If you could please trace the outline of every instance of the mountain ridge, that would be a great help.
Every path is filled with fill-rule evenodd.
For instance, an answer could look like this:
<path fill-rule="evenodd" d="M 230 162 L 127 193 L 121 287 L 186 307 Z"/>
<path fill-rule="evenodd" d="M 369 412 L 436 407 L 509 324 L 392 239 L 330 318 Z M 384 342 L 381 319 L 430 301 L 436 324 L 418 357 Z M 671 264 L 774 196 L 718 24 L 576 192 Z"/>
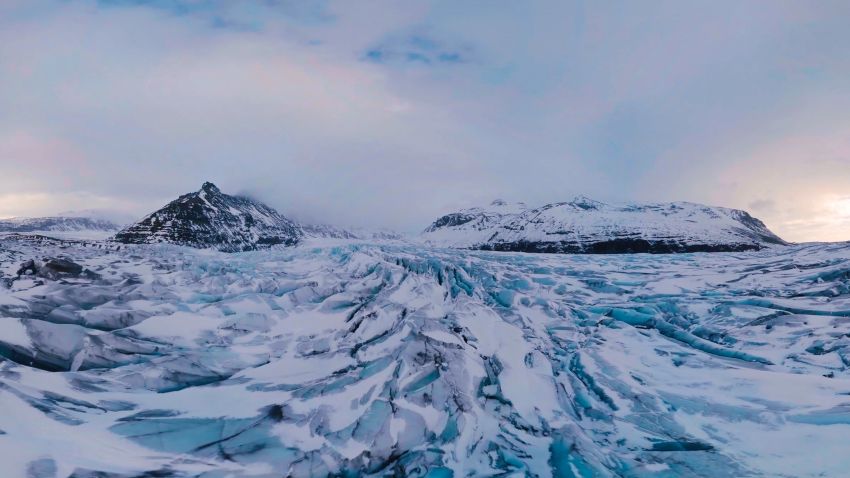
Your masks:
<path fill-rule="evenodd" d="M 787 243 L 772 232 L 762 222 L 745 211 L 689 202 L 608 204 L 583 196 L 579 196 L 569 201 L 551 203 L 532 209 L 521 203 L 513 204 L 498 200 L 485 207 L 470 208 L 441 216 L 423 231 L 421 237 L 427 244 L 446 247 L 502 251 L 564 253 L 666 253 L 689 252 L 729 252 L 755 250 Z"/>
<path fill-rule="evenodd" d="M 102 240 L 114 234 L 121 229 L 122 225 L 114 220 L 102 217 L 85 216 L 78 213 L 66 213 L 62 214 L 40 217 L 19 217 L 0 220 L 0 234 L 12 234 L 35 235 L 51 237 L 63 239 Z"/>
<path fill-rule="evenodd" d="M 608 204 L 585 196 L 577 196 L 571 200 L 530 207 L 525 204 L 495 200 L 487 206 L 470 208 L 443 215 L 426 228 L 420 236 L 425 245 L 443 247 L 500 251 L 558 253 L 644 253 L 733 252 L 757 250 L 787 243 L 772 232 L 762 222 L 745 211 L 689 202 Z M 127 244 L 170 243 L 198 248 L 211 248 L 226 252 L 252 251 L 279 245 L 290 246 L 312 238 L 385 240 L 392 237 L 384 234 L 361 234 L 348 229 L 322 224 L 305 224 L 289 218 L 263 203 L 247 197 L 226 195 L 211 182 L 205 182 L 199 191 L 182 195 L 139 221 L 115 234 L 113 241 Z"/>

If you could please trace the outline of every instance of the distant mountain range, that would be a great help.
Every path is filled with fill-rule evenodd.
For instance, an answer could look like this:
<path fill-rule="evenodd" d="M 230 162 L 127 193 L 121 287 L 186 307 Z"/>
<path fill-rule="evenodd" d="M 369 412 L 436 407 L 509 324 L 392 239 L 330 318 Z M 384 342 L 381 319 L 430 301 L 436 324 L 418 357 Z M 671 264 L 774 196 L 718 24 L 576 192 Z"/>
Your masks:
<path fill-rule="evenodd" d="M 121 229 L 122 225 L 109 219 L 98 217 L 67 215 L 58 216 L 29 218 L 16 218 L 0 220 L 0 233 L 36 234 L 60 237 L 70 237 L 92 239 L 102 239 L 108 237 Z"/>
<path fill-rule="evenodd" d="M 404 240 L 405 236 L 394 231 L 382 229 L 373 230 L 361 228 L 345 228 L 324 224 L 311 224 L 301 223 L 302 230 L 304 231 L 305 237 L 319 238 L 342 239 L 375 240 Z"/>
<path fill-rule="evenodd" d="M 534 208 L 522 203 L 510 203 L 498 200 L 485 207 L 470 208 L 444 215 L 432 223 L 419 237 L 419 241 L 429 246 L 481 250 L 553 253 L 659 253 L 747 251 L 788 244 L 745 211 L 686 202 L 610 205 L 581 196 L 570 201 L 554 203 Z M 289 246 L 314 239 L 363 240 L 406 240 L 404 236 L 393 232 L 342 228 L 325 224 L 304 224 L 283 215 L 266 204 L 251 198 L 226 194 L 208 181 L 198 191 L 183 195 L 137 222 L 123 228 L 115 221 L 93 214 L 83 217 L 68 215 L 49 217 L 0 220 L 0 232 L 49 235 L 91 239 L 111 238 L 116 242 L 130 244 L 168 243 L 198 248 L 209 248 L 227 252 L 251 251 L 278 245 Z"/>
<path fill-rule="evenodd" d="M 446 247 L 503 251 L 563 253 L 652 253 L 709 252 L 758 250 L 769 246 L 787 244 L 760 221 L 744 211 L 685 202 L 610 205 L 581 196 L 567 202 L 560 202 L 531 209 L 522 203 L 510 203 L 495 201 L 487 207 L 466 209 L 440 217 L 423 232 L 422 239 L 430 245 Z"/>

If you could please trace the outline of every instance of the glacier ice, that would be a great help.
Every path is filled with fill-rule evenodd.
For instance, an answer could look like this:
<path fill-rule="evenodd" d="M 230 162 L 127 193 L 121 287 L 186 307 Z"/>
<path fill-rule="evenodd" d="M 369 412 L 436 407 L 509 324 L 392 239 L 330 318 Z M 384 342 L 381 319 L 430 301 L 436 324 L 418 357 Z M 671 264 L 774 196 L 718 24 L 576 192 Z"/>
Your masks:
<path fill-rule="evenodd" d="M 162 245 L 104 247 L 91 244 L 7 236 L 0 241 L 0 476 L 46 477 L 405 476 L 653 477 L 846 476 L 850 422 L 850 244 L 801 245 L 754 252 L 704 254 L 595 256 L 477 252 L 347 240 L 306 243 L 297 247 L 231 254 Z M 63 257 L 92 273 L 48 277 L 17 273 L 23 262 Z"/>

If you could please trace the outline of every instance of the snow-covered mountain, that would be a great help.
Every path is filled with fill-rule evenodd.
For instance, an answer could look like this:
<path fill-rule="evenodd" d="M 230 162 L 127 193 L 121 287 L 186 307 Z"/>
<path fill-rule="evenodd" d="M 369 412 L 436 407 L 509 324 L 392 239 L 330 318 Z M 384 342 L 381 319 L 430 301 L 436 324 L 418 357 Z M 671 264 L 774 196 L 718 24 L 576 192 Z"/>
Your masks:
<path fill-rule="evenodd" d="M 305 237 L 318 238 L 343 239 L 359 239 L 360 237 L 350 230 L 326 224 L 309 224 L 301 223 L 300 226 L 304 233 Z"/>
<path fill-rule="evenodd" d="M 360 238 L 369 240 L 382 241 L 406 241 L 409 239 L 406 235 L 390 229 L 378 229 L 352 228 L 352 232 Z"/>
<path fill-rule="evenodd" d="M 299 225 L 283 216 L 271 207 L 249 198 L 223 194 L 213 183 L 205 182 L 199 191 L 183 195 L 162 208 L 116 234 L 113 239 L 118 242 L 132 244 L 169 243 L 199 248 L 211 248 L 226 252 L 235 252 L 261 249 L 280 244 L 291 245 L 298 243 L 303 236 L 303 232 Z"/>
<path fill-rule="evenodd" d="M 60 212 L 55 216 L 64 217 L 81 217 L 110 222 L 119 225 L 119 229 L 133 223 L 138 219 L 138 215 L 119 210 L 99 208 L 90 208 L 86 209 L 79 209 Z"/>
<path fill-rule="evenodd" d="M 111 220 L 97 217 L 64 215 L 57 216 L 22 218 L 16 218 L 0 220 L 0 233 L 38 234 L 56 237 L 71 237 L 85 239 L 96 239 L 105 238 L 121 229 L 121 225 Z"/>
<path fill-rule="evenodd" d="M 447 247 L 504 251 L 570 253 L 635 253 L 708 252 L 757 250 L 773 245 L 785 245 L 784 241 L 773 233 L 759 220 L 740 210 L 683 202 L 644 204 L 611 205 L 580 196 L 571 201 L 550 204 L 532 209 L 521 203 L 512 204 L 499 200 L 485 207 L 467 209 L 440 217 L 423 232 L 421 236 L 428 244 Z"/>
<path fill-rule="evenodd" d="M 359 240 L 390 241 L 401 241 L 406 240 L 405 236 L 397 232 L 385 229 L 371 229 L 359 227 L 353 227 L 343 228 L 326 224 L 311 224 L 301 223 L 300 225 L 306 238 L 354 239 Z"/>

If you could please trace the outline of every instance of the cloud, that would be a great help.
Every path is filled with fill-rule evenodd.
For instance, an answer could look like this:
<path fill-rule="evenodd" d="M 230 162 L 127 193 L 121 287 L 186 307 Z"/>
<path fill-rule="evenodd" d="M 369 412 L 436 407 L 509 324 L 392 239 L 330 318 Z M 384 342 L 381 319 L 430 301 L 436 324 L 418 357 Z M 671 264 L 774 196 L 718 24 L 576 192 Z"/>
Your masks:
<path fill-rule="evenodd" d="M 83 212 L 89 213 L 95 213 L 118 222 L 139 219 L 141 215 L 127 214 L 121 212 L 132 210 L 139 206 L 136 202 L 120 198 L 99 196 L 83 192 L 61 192 L 13 193 L 0 193 L 0 218 L 25 217 L 30 217 L 48 214 L 53 215 L 72 215 Z"/>
<path fill-rule="evenodd" d="M 468 48 L 459 45 L 452 47 L 447 45 L 425 32 L 407 32 L 402 35 L 394 35 L 387 38 L 365 52 L 363 59 L 367 61 L 382 64 L 408 64 L 428 66 L 449 65 L 455 65 L 468 62 L 472 54 Z"/>
<path fill-rule="evenodd" d="M 4 68 L 0 85 L 4 102 L 18 113 L 0 118 L 3 128 L 35 128 L 50 140 L 34 139 L 35 133 L 18 134 L 5 142 L 16 149 L 3 160 L 3 186 L 27 185 L 27 191 L 73 186 L 112 196 L 131 194 L 146 202 L 153 197 L 166 198 L 195 187 L 208 177 L 229 190 L 251 189 L 277 206 L 297 214 L 358 222 L 373 208 L 390 213 L 390 221 L 404 220 L 408 213 L 386 207 L 392 196 L 425 200 L 437 184 L 451 187 L 456 178 L 473 177 L 475 160 L 459 143 L 448 156 L 445 149 L 459 139 L 460 127 L 431 105 L 393 94 L 382 71 L 353 57 L 343 61 L 324 51 L 290 43 L 272 34 L 209 30 L 205 24 L 144 9 L 93 9 L 69 5 L 36 22 L 18 24 L 0 33 L 4 56 L 12 59 Z M 22 167 L 25 161 L 37 161 L 31 169 Z"/>
<path fill-rule="evenodd" d="M 796 116 L 802 118 L 813 116 L 828 119 L 803 125 L 787 125 L 788 130 L 779 129 L 779 134 L 755 138 L 749 145 L 736 147 L 734 155 L 718 168 L 718 191 L 726 191 L 725 195 L 745 200 L 756 197 L 770 197 L 773 207 L 759 212 L 778 234 L 794 241 L 819 240 L 850 240 L 850 230 L 844 208 L 835 207 L 850 188 L 850 138 L 846 133 L 850 128 L 850 122 L 831 113 L 832 107 L 823 109 L 815 104 L 815 111 L 797 112 Z"/>
<path fill-rule="evenodd" d="M 62 209 L 63 193 L 110 199 L 138 214 L 210 179 L 227 191 L 252 193 L 288 214 L 329 222 L 419 230 L 440 213 L 501 197 L 538 204 L 583 193 L 604 200 L 691 200 L 754 210 L 772 227 L 796 240 L 850 237 L 850 227 L 806 225 L 806 218 L 850 184 L 846 144 L 847 78 L 850 73 L 850 34 L 842 21 L 850 12 L 845 2 L 776 2 L 767 10 L 758 1 L 730 4 L 667 2 L 627 5 L 604 2 L 394 2 L 161 0 L 59 1 L 3 2 L 0 27 L 0 188 L 11 194 L 55 197 L 38 203 L 44 213 Z"/>
<path fill-rule="evenodd" d="M 771 199 L 757 199 L 749 203 L 749 209 L 757 212 L 771 212 L 775 210 L 776 206 L 776 202 Z"/>

